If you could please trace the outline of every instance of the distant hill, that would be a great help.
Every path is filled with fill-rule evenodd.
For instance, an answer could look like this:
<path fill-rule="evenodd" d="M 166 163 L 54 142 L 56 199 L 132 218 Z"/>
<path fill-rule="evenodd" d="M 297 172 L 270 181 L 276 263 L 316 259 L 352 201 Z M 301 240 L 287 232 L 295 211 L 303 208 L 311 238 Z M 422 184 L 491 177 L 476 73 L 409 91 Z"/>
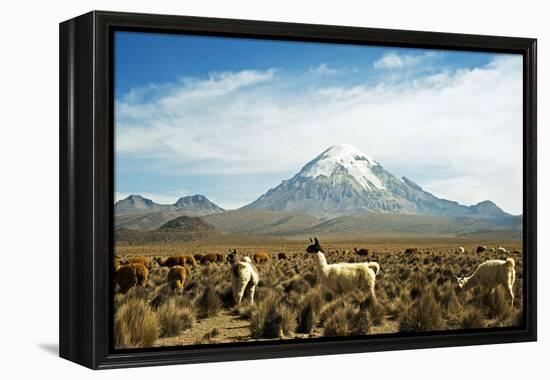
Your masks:
<path fill-rule="evenodd" d="M 138 195 L 131 195 L 115 203 L 115 215 L 119 216 L 123 215 L 138 214 L 161 212 L 186 212 L 190 215 L 199 216 L 213 214 L 225 211 L 203 195 L 197 194 L 196 195 L 181 197 L 173 204 L 167 205 L 159 204 L 151 200 Z"/>
<path fill-rule="evenodd" d="M 324 220 L 309 215 L 286 212 L 238 210 L 202 217 L 205 221 L 220 231 L 236 234 L 266 235 L 277 236 L 323 235 L 327 234 L 345 237 L 360 234 L 413 234 L 427 236 L 458 236 L 477 233 L 489 235 L 492 233 L 500 236 L 508 234 L 515 237 L 522 232 L 522 217 L 488 218 L 456 217 L 370 213 L 365 213 L 345 216 Z"/>
<path fill-rule="evenodd" d="M 134 230 L 123 227 L 115 229 L 115 241 L 119 244 L 142 244 L 157 243 L 197 241 L 218 236 L 219 232 L 213 227 L 199 217 L 180 216 L 164 224 L 160 228 L 150 231 L 144 231 Z"/>
<path fill-rule="evenodd" d="M 300 235 L 321 235 L 325 234 L 336 235 L 347 235 L 363 233 L 368 234 L 376 233 L 385 234 L 412 234 L 430 236 L 456 236 L 473 233 L 480 233 L 486 231 L 495 231 L 510 230 L 506 228 L 497 226 L 483 219 L 460 217 L 449 217 L 414 215 L 405 215 L 391 214 L 371 213 L 369 214 L 361 214 L 339 217 L 302 230 L 295 230 L 293 234 Z"/>
<path fill-rule="evenodd" d="M 262 211 L 263 210 L 252 211 L 236 210 L 203 217 L 205 221 L 221 231 L 240 234 L 257 234 L 278 236 L 287 235 L 292 235 L 295 230 L 300 230 L 315 226 L 322 221 L 318 218 L 313 216 L 302 214 L 286 212 Z"/>
<path fill-rule="evenodd" d="M 294 176 L 288 180 L 284 180 L 280 185 L 268 191 L 253 202 L 243 207 L 242 211 L 261 210 L 294 212 L 328 218 L 361 213 L 376 213 L 460 217 L 493 218 L 510 216 L 492 202 L 487 200 L 472 206 L 465 206 L 453 201 L 439 198 L 426 191 L 406 177 L 399 179 L 383 168 L 381 164 L 351 145 L 342 144 L 332 146 L 308 163 Z"/>
<path fill-rule="evenodd" d="M 151 200 L 138 195 L 132 195 L 115 203 L 115 222 L 116 228 L 126 228 L 136 230 L 149 231 L 157 229 L 165 223 L 173 219 L 183 215 L 192 216 L 201 216 L 219 213 L 225 210 L 207 199 L 204 195 L 198 195 L 188 196 L 180 198 L 172 205 L 164 205 L 156 203 Z"/>

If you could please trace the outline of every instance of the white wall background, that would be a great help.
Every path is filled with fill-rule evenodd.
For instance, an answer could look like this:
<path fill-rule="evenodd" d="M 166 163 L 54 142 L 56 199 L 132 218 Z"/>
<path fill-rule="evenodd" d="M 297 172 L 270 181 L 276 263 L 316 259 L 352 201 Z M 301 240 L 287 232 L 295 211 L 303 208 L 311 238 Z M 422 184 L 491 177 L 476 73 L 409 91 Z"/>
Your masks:
<path fill-rule="evenodd" d="M 541 378 L 542 373 L 548 374 L 549 330 L 547 311 L 550 291 L 547 271 L 549 203 L 545 201 L 544 194 L 548 190 L 550 150 L 550 136 L 545 128 L 546 110 L 550 77 L 545 70 L 549 63 L 550 30 L 547 18 L 548 12 L 543 1 L 490 1 L 468 0 L 447 2 L 435 0 L 361 2 L 342 0 L 323 3 L 292 0 L 263 1 L 167 0 L 124 0 L 118 1 L 92 0 L 43 2 L 19 0 L 3 2 L 1 23 L 0 95 L 2 99 L 0 115 L 1 230 L 0 306 L 0 376 L 7 379 L 40 376 L 63 378 L 124 378 L 133 379 L 180 376 L 186 378 L 237 378 L 243 370 L 248 378 L 257 373 L 262 379 L 302 377 L 326 379 L 342 378 L 346 373 L 353 377 L 387 379 L 395 378 L 462 379 L 468 376 L 498 378 Z M 197 365 L 161 367 L 95 372 L 57 358 L 58 313 L 58 22 L 94 9 L 268 20 L 418 30 L 535 37 L 539 39 L 539 118 L 539 343 L 424 350 Z"/>

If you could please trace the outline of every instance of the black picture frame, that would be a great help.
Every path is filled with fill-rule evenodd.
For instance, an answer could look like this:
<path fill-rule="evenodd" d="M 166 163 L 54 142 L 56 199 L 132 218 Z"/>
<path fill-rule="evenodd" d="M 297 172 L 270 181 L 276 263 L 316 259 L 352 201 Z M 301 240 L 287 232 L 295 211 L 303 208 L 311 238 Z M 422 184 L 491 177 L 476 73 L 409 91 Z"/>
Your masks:
<path fill-rule="evenodd" d="M 536 341 L 537 335 L 537 181 L 536 126 L 537 122 L 536 39 L 364 28 L 260 21 L 93 11 L 60 24 L 60 258 L 60 356 L 90 368 L 96 369 L 317 355 L 471 345 Z M 126 351 L 114 351 L 112 341 L 112 309 L 111 262 L 113 242 L 113 49 L 112 38 L 114 30 L 124 30 L 305 41 L 493 52 L 517 53 L 523 55 L 523 186 L 524 324 L 518 328 L 486 329 L 429 333 L 380 335 L 350 338 L 212 345 Z"/>

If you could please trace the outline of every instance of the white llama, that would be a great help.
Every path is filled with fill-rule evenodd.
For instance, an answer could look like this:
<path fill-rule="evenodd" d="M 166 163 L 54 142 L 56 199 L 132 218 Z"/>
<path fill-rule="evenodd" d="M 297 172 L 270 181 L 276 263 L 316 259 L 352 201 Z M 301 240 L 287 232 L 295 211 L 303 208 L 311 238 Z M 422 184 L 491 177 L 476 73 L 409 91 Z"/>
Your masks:
<path fill-rule="evenodd" d="M 239 262 L 236 257 L 236 250 L 232 254 L 231 261 L 233 261 L 231 273 L 231 283 L 233 296 L 236 306 L 240 305 L 245 292 L 248 289 L 250 296 L 250 304 L 254 304 L 254 298 L 255 288 L 259 281 L 259 276 L 257 270 L 251 262 L 250 258 L 246 256 L 242 258 Z"/>
<path fill-rule="evenodd" d="M 484 262 L 479 265 L 471 276 L 464 276 L 456 277 L 459 287 L 465 291 L 477 286 L 495 289 L 498 285 L 502 285 L 509 294 L 511 301 L 511 305 L 513 308 L 514 296 L 513 287 L 515 280 L 515 263 L 512 257 L 505 260 L 489 260 Z"/>
<path fill-rule="evenodd" d="M 375 283 L 375 277 L 379 272 L 380 268 L 379 264 L 375 262 L 355 263 L 344 263 L 328 264 L 322 248 L 317 238 L 313 240 L 310 238 L 312 244 L 305 249 L 309 253 L 314 253 L 316 256 L 316 265 L 321 284 L 325 287 L 335 292 L 340 293 L 357 289 L 363 289 L 368 291 L 373 300 L 377 299 L 374 291 Z"/>

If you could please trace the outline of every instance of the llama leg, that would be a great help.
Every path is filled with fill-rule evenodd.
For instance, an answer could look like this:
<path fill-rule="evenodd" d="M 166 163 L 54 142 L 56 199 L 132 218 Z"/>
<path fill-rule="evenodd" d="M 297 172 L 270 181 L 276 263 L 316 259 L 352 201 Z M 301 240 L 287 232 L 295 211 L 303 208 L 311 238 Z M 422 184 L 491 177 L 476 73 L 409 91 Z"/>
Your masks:
<path fill-rule="evenodd" d="M 374 283 L 372 283 L 370 287 L 370 292 L 371 298 L 374 304 L 376 301 L 377 303 L 377 299 L 375 293 L 374 287 L 375 287 Z"/>
<path fill-rule="evenodd" d="M 238 306 L 240 305 L 243 297 L 246 286 L 246 284 L 244 284 L 240 283 L 239 285 L 238 283 L 237 291 L 238 292 L 234 293 L 235 304 Z"/>
<path fill-rule="evenodd" d="M 250 304 L 253 305 L 254 303 L 255 286 L 254 284 L 250 286 Z"/>
<path fill-rule="evenodd" d="M 513 307 L 514 301 L 514 293 L 511 285 L 508 285 L 507 288 L 510 296 L 511 302 L 511 307 Z"/>

